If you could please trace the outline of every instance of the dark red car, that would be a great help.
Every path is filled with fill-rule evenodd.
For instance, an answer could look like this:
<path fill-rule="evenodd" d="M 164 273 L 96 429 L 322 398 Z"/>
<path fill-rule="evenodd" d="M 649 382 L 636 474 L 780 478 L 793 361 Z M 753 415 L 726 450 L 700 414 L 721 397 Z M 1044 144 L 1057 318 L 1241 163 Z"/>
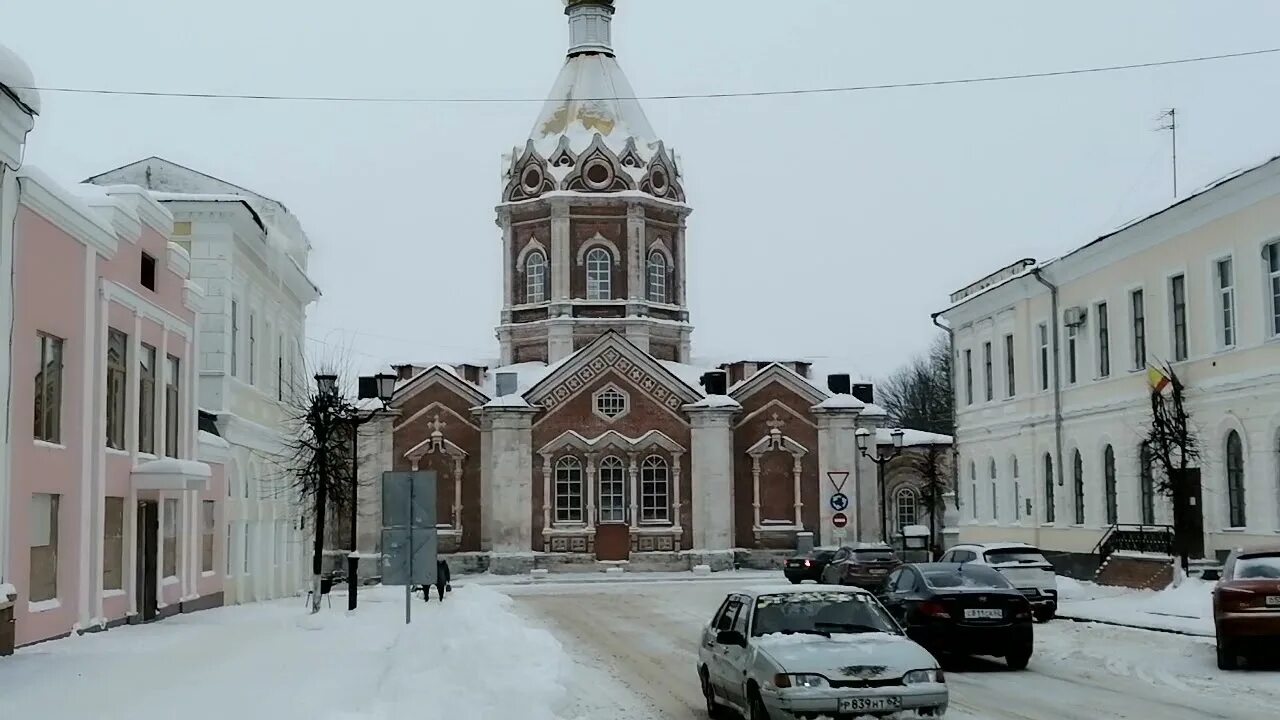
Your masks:
<path fill-rule="evenodd" d="M 1261 549 L 1235 550 L 1230 554 L 1225 564 L 1222 577 L 1214 591 L 1214 615 L 1217 643 L 1218 668 L 1226 670 L 1236 669 L 1241 656 L 1251 657 L 1261 653 L 1270 653 L 1273 658 L 1280 658 L 1280 546 Z"/>

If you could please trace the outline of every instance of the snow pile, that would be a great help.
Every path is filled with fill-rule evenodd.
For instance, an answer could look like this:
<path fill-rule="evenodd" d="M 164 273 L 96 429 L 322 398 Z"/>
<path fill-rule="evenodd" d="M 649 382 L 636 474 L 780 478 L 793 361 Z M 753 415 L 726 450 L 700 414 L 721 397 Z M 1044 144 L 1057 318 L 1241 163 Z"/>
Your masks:
<path fill-rule="evenodd" d="M 1196 635 L 1211 636 L 1215 634 L 1212 607 L 1212 594 L 1215 584 L 1196 578 L 1184 578 L 1180 583 L 1160 591 L 1116 589 L 1075 581 L 1064 585 L 1065 578 L 1059 577 L 1059 589 L 1063 597 L 1058 614 L 1068 618 L 1121 624 L 1136 627 L 1172 631 Z"/>
<path fill-rule="evenodd" d="M 308 718 L 315 720 L 386 720 L 415 717 L 473 720 L 514 717 L 531 720 L 556 720 L 572 665 L 559 642 L 546 631 L 531 629 L 512 612 L 512 600 L 488 588 L 460 587 L 442 603 L 414 598 L 412 625 L 404 625 L 404 588 L 370 588 L 360 592 L 360 608 L 351 615 L 340 609 L 342 598 L 310 616 L 299 599 L 218 609 L 27 647 L 5 662 L 0 675 L 0 717 L 114 720 L 169 720 L 178 714 L 185 720 Z"/>

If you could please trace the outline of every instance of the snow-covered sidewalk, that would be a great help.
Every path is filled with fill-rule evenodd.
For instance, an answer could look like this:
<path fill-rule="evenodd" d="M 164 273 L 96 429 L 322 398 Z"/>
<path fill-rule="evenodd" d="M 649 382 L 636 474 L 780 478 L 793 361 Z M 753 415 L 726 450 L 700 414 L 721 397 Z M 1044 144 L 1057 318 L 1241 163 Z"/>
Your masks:
<path fill-rule="evenodd" d="M 1160 591 L 1140 590 L 1102 586 L 1059 576 L 1058 582 L 1061 599 L 1058 614 L 1064 618 L 1110 623 L 1133 627 L 1210 637 L 1215 635 L 1212 608 L 1213 583 L 1194 578 L 1185 578 L 1177 585 Z"/>
<path fill-rule="evenodd" d="M 546 631 L 531 628 L 512 611 L 512 599 L 490 589 L 476 586 L 459 588 L 443 603 L 414 601 L 412 625 L 405 626 L 402 588 L 362 589 L 359 610 L 350 616 L 337 602 L 311 617 L 300 600 L 224 608 L 174 617 L 158 623 L 51 642 L 26 648 L 0 663 L 0 718 L 135 720 L 224 720 L 230 717 L 252 720 L 386 720 L 419 717 L 471 720 L 517 717 L 527 720 L 554 720 L 566 699 L 566 680 L 574 667 L 558 641 Z"/>

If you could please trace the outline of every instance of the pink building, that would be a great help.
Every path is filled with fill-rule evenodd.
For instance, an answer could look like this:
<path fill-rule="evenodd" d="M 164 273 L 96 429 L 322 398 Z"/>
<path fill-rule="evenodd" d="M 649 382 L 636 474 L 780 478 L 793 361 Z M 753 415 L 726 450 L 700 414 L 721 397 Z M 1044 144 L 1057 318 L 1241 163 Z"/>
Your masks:
<path fill-rule="evenodd" d="M 17 645 L 221 604 L 225 544 L 221 505 L 226 493 L 221 465 L 196 462 L 198 441 L 195 317 L 203 292 L 189 280 L 190 258 L 171 238 L 174 223 L 169 212 L 140 188 L 77 186 L 68 190 L 28 166 L 17 173 L 17 203 L 12 258 L 14 273 L 9 416 L 8 509 L 0 530 L 7 534 L 4 582 L 16 588 L 15 616 Z"/>

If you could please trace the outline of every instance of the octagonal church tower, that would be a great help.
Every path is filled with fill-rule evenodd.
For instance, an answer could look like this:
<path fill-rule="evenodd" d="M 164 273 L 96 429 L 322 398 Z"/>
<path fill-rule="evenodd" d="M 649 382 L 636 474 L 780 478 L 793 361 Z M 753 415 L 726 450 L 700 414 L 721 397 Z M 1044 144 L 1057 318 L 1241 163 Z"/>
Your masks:
<path fill-rule="evenodd" d="M 686 219 L 689 214 L 677 157 L 655 134 L 617 60 L 610 40 L 615 0 L 565 0 L 571 42 L 566 62 L 526 142 L 504 158 L 502 201 L 497 208 L 497 221 L 503 232 L 504 297 L 498 335 L 503 364 L 559 361 L 610 329 L 618 332 L 659 360 L 689 362 L 691 330 L 686 302 Z"/>

